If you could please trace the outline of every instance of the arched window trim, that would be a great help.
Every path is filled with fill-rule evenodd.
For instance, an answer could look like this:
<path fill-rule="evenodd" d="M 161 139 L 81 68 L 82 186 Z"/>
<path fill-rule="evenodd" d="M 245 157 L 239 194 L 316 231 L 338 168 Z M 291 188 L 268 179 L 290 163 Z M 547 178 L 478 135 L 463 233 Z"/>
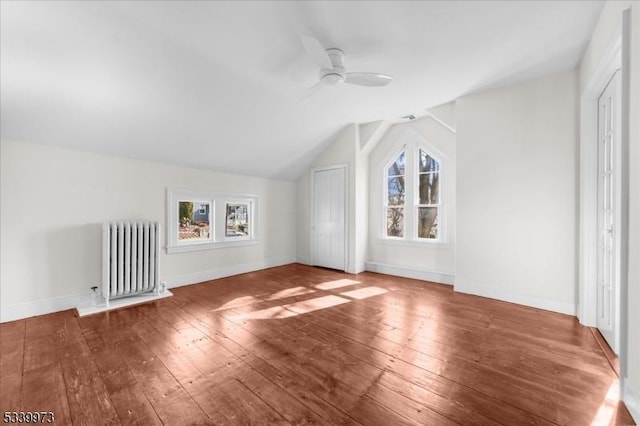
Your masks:
<path fill-rule="evenodd" d="M 384 158 L 382 173 L 378 175 L 382 177 L 383 194 L 381 217 L 381 240 L 387 243 L 403 245 L 436 246 L 448 246 L 448 241 L 446 215 L 446 190 L 448 169 L 446 156 L 432 144 L 415 130 L 410 128 L 403 135 Z M 418 238 L 419 178 L 419 169 L 418 164 L 421 149 L 439 163 L 439 170 L 438 238 Z M 405 152 L 405 192 L 403 237 L 387 236 L 388 180 L 388 169 L 396 160 L 403 151 Z"/>

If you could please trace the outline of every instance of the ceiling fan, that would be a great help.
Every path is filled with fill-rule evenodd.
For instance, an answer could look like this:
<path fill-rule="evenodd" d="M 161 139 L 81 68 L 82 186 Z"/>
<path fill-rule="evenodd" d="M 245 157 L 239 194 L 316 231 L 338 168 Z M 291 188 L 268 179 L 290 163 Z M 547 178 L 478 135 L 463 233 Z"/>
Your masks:
<path fill-rule="evenodd" d="M 303 97 L 308 97 L 320 87 L 327 85 L 334 85 L 342 83 L 373 87 L 385 86 L 392 81 L 392 77 L 384 74 L 368 72 L 346 72 L 344 65 L 344 60 L 345 52 L 338 48 L 325 48 L 318 40 L 311 36 L 303 35 L 301 39 L 303 46 L 309 55 L 320 68 L 320 81 L 306 91 Z"/>

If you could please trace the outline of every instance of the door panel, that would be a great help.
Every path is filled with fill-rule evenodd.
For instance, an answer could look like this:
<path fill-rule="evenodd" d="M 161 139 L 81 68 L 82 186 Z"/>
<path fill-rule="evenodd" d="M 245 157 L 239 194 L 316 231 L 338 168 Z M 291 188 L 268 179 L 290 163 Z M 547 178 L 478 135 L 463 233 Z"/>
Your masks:
<path fill-rule="evenodd" d="M 312 261 L 314 265 L 327 267 L 340 270 L 345 270 L 345 244 L 346 240 L 345 231 L 346 227 L 345 206 L 346 183 L 345 178 L 345 168 L 341 168 L 313 171 L 313 212 L 312 235 Z"/>
<path fill-rule="evenodd" d="M 620 174 L 619 159 L 620 134 L 619 136 L 620 122 L 619 111 L 620 105 L 619 82 L 619 72 L 616 72 L 599 98 L 598 103 L 598 223 L 597 294 L 597 326 L 613 350 L 617 353 L 618 333 L 618 306 L 617 299 L 619 292 L 619 236 L 617 232 L 619 221 Z"/>

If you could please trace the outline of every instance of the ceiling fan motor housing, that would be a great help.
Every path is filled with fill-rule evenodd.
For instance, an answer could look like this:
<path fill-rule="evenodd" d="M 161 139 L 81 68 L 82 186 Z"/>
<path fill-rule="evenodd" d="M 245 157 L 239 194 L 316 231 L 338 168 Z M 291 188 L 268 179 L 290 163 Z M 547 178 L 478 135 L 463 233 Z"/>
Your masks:
<path fill-rule="evenodd" d="M 344 83 L 346 75 L 344 65 L 344 53 L 341 49 L 335 48 L 327 48 L 326 52 L 330 59 L 333 69 L 325 69 L 321 70 L 320 75 L 320 79 L 332 84 L 339 83 Z"/>
<path fill-rule="evenodd" d="M 376 87 L 385 86 L 391 82 L 392 77 L 380 73 L 364 72 L 351 72 L 347 73 L 344 66 L 344 60 L 345 52 L 338 48 L 333 48 L 325 49 L 322 44 L 316 39 L 310 36 L 302 35 L 301 40 L 302 44 L 305 49 L 320 68 L 319 77 L 319 82 L 312 86 L 313 89 L 326 85 L 335 85 L 339 83 L 344 83 L 362 86 Z"/>

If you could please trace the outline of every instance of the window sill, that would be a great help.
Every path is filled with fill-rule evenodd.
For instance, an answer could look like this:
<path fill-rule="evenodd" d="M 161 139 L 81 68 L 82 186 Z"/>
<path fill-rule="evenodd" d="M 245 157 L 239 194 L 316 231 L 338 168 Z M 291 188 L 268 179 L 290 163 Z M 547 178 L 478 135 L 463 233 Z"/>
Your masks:
<path fill-rule="evenodd" d="M 396 239 L 378 238 L 377 243 L 385 245 L 389 245 L 409 247 L 429 248 L 438 249 L 445 249 L 450 247 L 449 242 L 443 241 L 432 241 L 426 240 L 422 241 L 418 240 L 406 240 Z"/>
<path fill-rule="evenodd" d="M 260 241 L 256 239 L 251 240 L 231 241 L 191 244 L 185 245 L 169 246 L 165 247 L 168 254 L 190 252 L 207 250 L 228 248 L 237 247 L 256 245 L 260 243 Z"/>

